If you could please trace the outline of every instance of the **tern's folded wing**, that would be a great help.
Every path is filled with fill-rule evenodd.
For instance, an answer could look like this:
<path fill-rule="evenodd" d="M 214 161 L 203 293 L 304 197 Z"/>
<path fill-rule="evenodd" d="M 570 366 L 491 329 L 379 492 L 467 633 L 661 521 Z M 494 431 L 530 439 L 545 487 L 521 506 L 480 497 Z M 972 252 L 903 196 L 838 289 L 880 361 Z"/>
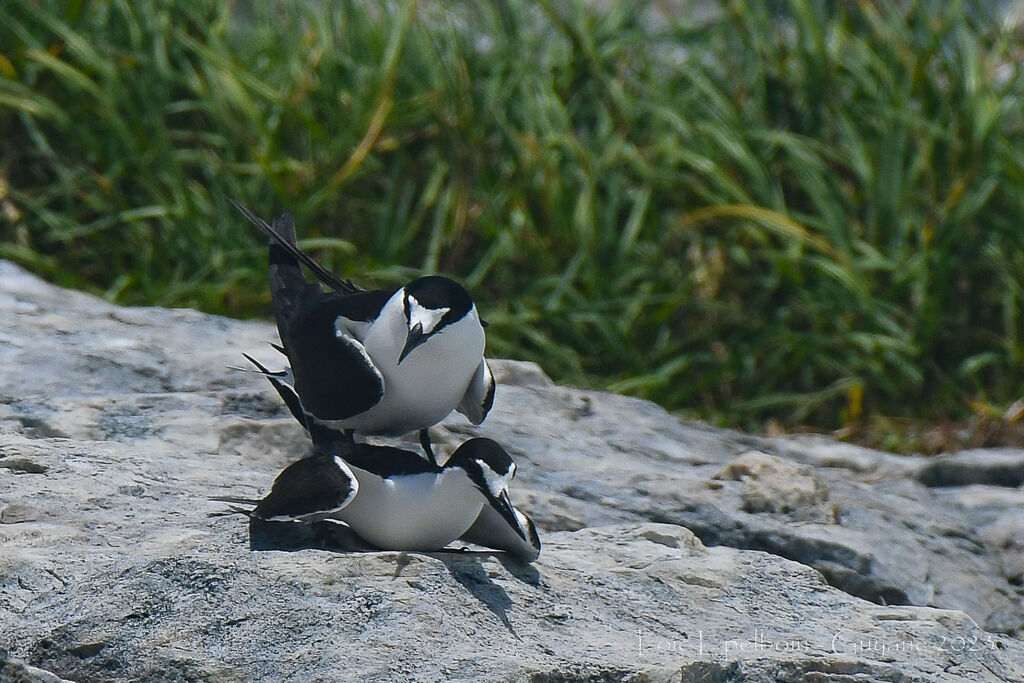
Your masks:
<path fill-rule="evenodd" d="M 510 520 L 492 504 L 484 504 L 476 521 L 460 538 L 461 540 L 497 550 L 503 550 L 529 562 L 536 560 L 540 555 L 541 543 L 533 522 L 524 513 L 512 508 L 516 524 L 514 528 Z"/>
<path fill-rule="evenodd" d="M 348 505 L 358 492 L 358 481 L 348 466 L 340 457 L 318 453 L 293 463 L 281 472 L 275 480 L 270 492 L 256 507 L 253 513 L 258 518 L 274 521 L 299 521 L 310 522 L 319 520 L 338 512 Z"/>
<path fill-rule="evenodd" d="M 295 379 L 294 387 L 306 414 L 319 421 L 340 421 L 365 412 L 381 401 L 384 391 L 383 377 L 361 342 L 336 326 L 340 316 L 338 300 L 320 302 L 309 306 L 293 319 L 290 325 L 288 338 L 283 340 Z"/>
<path fill-rule="evenodd" d="M 494 378 L 484 358 L 481 362 L 477 368 L 467 388 L 465 395 L 456 410 L 464 415 L 474 424 L 481 424 L 493 405 L 495 386 Z"/>

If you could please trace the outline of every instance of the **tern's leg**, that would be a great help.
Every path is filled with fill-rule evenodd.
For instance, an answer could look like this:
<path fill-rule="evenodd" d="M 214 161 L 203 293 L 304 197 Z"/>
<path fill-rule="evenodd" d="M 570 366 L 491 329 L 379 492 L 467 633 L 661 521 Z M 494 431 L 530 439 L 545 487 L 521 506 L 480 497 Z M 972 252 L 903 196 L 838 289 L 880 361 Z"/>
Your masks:
<path fill-rule="evenodd" d="M 432 449 L 430 437 L 428 429 L 422 429 L 419 433 L 419 440 L 422 447 L 430 462 L 435 466 L 437 466 L 437 462 Z"/>
<path fill-rule="evenodd" d="M 342 431 L 345 438 L 345 444 L 349 450 L 349 453 L 355 454 L 357 446 L 354 437 L 354 430 L 348 429 Z"/>

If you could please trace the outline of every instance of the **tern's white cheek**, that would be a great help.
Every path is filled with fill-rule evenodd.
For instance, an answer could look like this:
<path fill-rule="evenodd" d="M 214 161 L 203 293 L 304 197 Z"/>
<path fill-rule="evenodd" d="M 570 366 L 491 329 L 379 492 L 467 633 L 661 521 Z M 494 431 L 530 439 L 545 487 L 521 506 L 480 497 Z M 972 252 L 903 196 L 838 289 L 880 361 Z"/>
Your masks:
<path fill-rule="evenodd" d="M 444 315 L 449 312 L 450 308 L 446 307 L 438 309 L 426 308 L 419 303 L 414 296 L 408 294 L 409 328 L 412 329 L 418 324 L 421 328 L 423 334 L 428 335 L 432 333 Z"/>

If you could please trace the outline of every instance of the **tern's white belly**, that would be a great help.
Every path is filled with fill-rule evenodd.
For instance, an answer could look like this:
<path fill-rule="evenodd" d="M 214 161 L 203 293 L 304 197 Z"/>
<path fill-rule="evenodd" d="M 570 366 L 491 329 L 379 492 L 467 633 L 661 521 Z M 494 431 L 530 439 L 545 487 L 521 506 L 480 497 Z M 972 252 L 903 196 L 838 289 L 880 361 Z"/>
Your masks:
<path fill-rule="evenodd" d="M 359 492 L 348 506 L 335 515 L 345 522 L 362 538 L 383 549 L 408 550 L 438 550 L 465 533 L 479 515 L 484 499 L 462 470 L 454 468 L 443 472 L 400 476 L 384 479 L 353 466 L 352 470 L 359 482 Z"/>

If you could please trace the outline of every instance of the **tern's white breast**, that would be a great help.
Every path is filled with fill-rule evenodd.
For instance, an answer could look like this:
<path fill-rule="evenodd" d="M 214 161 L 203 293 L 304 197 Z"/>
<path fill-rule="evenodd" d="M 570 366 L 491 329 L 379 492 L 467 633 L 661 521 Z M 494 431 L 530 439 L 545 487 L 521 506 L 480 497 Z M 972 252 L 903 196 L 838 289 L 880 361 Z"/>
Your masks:
<path fill-rule="evenodd" d="M 398 359 L 405 342 L 408 329 L 402 309 L 400 290 L 383 308 L 380 316 L 367 331 L 363 343 L 367 352 L 384 378 L 384 395 L 380 402 L 368 411 L 345 421 L 344 427 L 367 433 L 399 434 L 431 426 L 442 420 L 459 405 L 475 372 L 483 357 L 485 338 L 475 307 L 464 319 L 444 328 L 414 350 L 398 365 Z"/>
<path fill-rule="evenodd" d="M 385 479 L 354 466 L 352 470 L 359 482 L 359 492 L 349 505 L 334 516 L 346 522 L 362 538 L 383 549 L 406 550 L 438 550 L 459 537 L 473 524 L 480 512 L 484 499 L 461 469 L 451 468 L 439 474 L 431 473 L 399 476 Z"/>

